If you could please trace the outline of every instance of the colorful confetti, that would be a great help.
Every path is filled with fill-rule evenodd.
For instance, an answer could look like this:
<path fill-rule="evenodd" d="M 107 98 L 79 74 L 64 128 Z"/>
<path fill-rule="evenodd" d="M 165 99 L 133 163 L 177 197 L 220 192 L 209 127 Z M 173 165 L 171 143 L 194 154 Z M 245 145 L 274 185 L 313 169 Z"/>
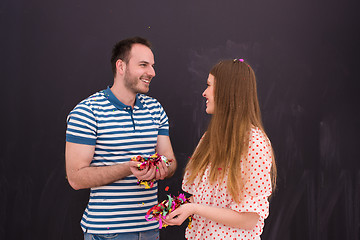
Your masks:
<path fill-rule="evenodd" d="M 173 161 L 172 159 L 168 159 L 164 156 L 163 156 L 156 153 L 155 154 L 149 157 L 135 156 L 130 159 L 133 161 L 139 162 L 138 167 L 139 170 L 143 170 L 144 169 L 148 166 L 153 166 L 158 168 L 157 165 L 158 165 L 160 161 L 164 161 L 166 165 L 166 166 L 170 166 L 172 161 Z"/>
<path fill-rule="evenodd" d="M 166 217 L 169 214 L 177 208 L 183 204 L 188 203 L 189 203 L 189 199 L 184 196 L 186 195 L 180 193 L 178 197 L 172 197 L 171 195 L 167 195 L 168 199 L 163 201 L 149 209 L 145 217 L 147 221 L 159 221 L 159 229 L 167 227 L 167 225 L 163 223 L 163 221 Z M 191 223 L 191 217 L 190 215 L 189 220 Z"/>
<path fill-rule="evenodd" d="M 166 166 L 170 166 L 172 161 L 174 161 L 172 159 L 168 159 L 164 156 L 163 156 L 156 153 L 153 155 L 152 155 L 149 157 L 135 156 L 130 159 L 133 161 L 139 162 L 137 166 L 138 168 L 138 170 L 142 170 L 148 167 L 154 166 L 155 167 L 157 172 L 159 169 L 157 165 L 162 161 L 165 162 Z M 138 185 L 144 185 L 145 187 L 145 189 L 149 189 L 153 187 L 155 180 L 156 179 L 151 179 L 153 180 L 138 180 Z"/>
<path fill-rule="evenodd" d="M 144 185 L 145 187 L 145 189 L 149 189 L 153 187 L 155 181 L 154 179 L 152 180 L 138 180 L 137 184 L 140 185 Z"/>

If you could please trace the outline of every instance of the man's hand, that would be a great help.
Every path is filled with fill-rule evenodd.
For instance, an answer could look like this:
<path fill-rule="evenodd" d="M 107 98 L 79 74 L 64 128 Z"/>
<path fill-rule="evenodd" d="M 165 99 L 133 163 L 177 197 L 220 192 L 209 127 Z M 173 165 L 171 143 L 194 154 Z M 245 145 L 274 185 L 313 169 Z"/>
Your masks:
<path fill-rule="evenodd" d="M 168 175 L 169 171 L 168 168 L 165 163 L 164 161 L 160 161 L 157 165 L 156 167 L 156 171 L 155 178 L 157 180 L 161 180 L 166 179 L 164 178 Z"/>

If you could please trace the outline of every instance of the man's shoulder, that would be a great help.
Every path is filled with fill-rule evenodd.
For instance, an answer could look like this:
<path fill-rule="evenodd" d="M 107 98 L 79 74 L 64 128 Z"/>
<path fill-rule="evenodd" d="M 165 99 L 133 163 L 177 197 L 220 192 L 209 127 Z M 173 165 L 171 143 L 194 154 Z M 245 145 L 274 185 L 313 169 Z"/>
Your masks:
<path fill-rule="evenodd" d="M 104 90 L 101 90 L 89 96 L 81 101 L 80 101 L 78 105 L 92 105 L 100 102 L 106 100 L 105 94 Z"/>
<path fill-rule="evenodd" d="M 80 111 L 84 111 L 90 113 L 92 113 L 95 108 L 103 104 L 101 103 L 106 100 L 106 97 L 104 91 L 99 91 L 89 96 L 81 101 L 70 111 L 69 115 Z"/>
<path fill-rule="evenodd" d="M 138 97 L 140 101 L 141 101 L 143 105 L 150 106 L 160 106 L 160 104 L 158 100 L 154 98 L 144 94 L 139 94 Z"/>

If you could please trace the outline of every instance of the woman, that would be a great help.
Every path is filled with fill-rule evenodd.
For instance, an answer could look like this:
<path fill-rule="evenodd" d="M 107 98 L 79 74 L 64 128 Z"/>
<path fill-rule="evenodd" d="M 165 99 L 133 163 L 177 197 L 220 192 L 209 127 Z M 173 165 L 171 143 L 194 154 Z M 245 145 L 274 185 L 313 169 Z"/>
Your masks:
<path fill-rule="evenodd" d="M 193 221 L 186 231 L 186 239 L 259 239 L 264 226 L 264 219 L 268 217 L 269 207 L 268 199 L 275 185 L 276 173 L 276 168 L 271 145 L 262 125 L 257 95 L 255 74 L 251 67 L 242 59 L 222 60 L 211 69 L 207 82 L 207 87 L 203 94 L 206 99 L 206 112 L 212 116 L 209 126 L 186 167 L 182 188 L 188 193 L 192 194 L 191 203 L 185 204 L 169 214 L 164 223 L 170 225 L 179 225 L 188 217 L 193 215 Z"/>

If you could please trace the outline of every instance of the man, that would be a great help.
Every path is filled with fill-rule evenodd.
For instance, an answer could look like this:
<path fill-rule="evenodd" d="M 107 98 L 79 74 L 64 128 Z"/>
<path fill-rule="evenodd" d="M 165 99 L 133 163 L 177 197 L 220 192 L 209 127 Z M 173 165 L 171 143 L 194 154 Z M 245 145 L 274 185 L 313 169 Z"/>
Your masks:
<path fill-rule="evenodd" d="M 81 221 L 81 226 L 87 239 L 159 239 L 158 222 L 147 222 L 145 218 L 147 210 L 157 203 L 157 182 L 149 189 L 137 184 L 138 180 L 161 180 L 172 175 L 176 168 L 176 162 L 169 137 L 169 129 L 167 115 L 158 101 L 143 94 L 148 92 L 150 83 L 155 75 L 154 66 L 154 57 L 147 40 L 139 37 L 122 40 L 114 46 L 111 59 L 114 81 L 112 87 L 96 93 L 79 103 L 71 112 L 68 117 L 68 126 L 66 134 L 66 170 L 69 183 L 75 189 L 91 188 L 89 202 Z M 137 162 L 129 160 L 134 156 L 150 156 L 156 152 L 173 160 L 168 168 L 164 162 L 160 162 L 156 167 L 152 166 L 140 171 L 137 167 Z"/>

